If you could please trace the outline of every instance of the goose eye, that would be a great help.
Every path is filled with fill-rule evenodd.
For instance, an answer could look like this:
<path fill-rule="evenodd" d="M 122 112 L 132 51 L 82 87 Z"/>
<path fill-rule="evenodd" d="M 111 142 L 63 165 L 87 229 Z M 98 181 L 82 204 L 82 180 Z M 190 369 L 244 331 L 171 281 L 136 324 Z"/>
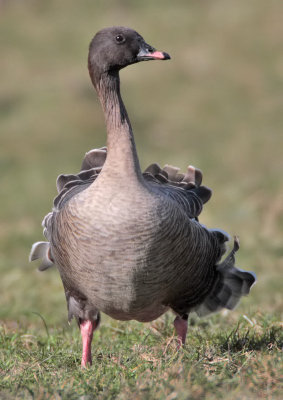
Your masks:
<path fill-rule="evenodd" d="M 115 36 L 116 42 L 120 44 L 125 42 L 125 37 L 121 34 L 117 35 L 116 38 Z"/>

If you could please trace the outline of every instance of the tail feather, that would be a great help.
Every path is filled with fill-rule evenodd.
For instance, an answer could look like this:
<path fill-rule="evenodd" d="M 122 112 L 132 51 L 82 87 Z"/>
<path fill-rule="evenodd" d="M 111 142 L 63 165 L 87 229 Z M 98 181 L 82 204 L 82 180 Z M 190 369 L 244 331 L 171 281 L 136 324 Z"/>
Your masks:
<path fill-rule="evenodd" d="M 235 308 L 239 302 L 241 297 L 249 294 L 251 288 L 256 281 L 256 275 L 252 272 L 244 271 L 235 267 L 235 254 L 239 247 L 239 241 L 237 237 L 234 238 L 234 246 L 232 250 L 223 262 L 216 266 L 216 273 L 217 271 L 215 282 L 211 291 L 201 305 L 197 306 L 194 310 L 199 316 L 204 316 L 219 311 L 223 308 L 231 310 Z"/>
<path fill-rule="evenodd" d="M 38 268 L 41 272 L 53 266 L 54 264 L 50 251 L 50 243 L 48 242 L 37 242 L 32 245 L 31 253 L 30 251 L 29 262 L 39 259 L 43 260 Z"/>

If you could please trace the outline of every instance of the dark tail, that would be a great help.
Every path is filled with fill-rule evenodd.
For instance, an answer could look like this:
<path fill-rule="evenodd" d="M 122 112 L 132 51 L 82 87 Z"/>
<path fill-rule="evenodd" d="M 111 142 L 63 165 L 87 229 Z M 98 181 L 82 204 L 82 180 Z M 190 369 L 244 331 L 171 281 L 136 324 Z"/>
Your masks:
<path fill-rule="evenodd" d="M 211 291 L 202 304 L 198 306 L 193 310 L 200 316 L 204 316 L 219 311 L 223 308 L 230 309 L 228 310 L 234 309 L 239 302 L 241 297 L 249 294 L 251 288 L 256 281 L 256 275 L 252 272 L 244 271 L 235 267 L 235 254 L 239 247 L 239 241 L 237 237 L 234 238 L 234 247 L 224 261 L 216 266 L 216 270 L 217 272 L 215 282 Z"/>

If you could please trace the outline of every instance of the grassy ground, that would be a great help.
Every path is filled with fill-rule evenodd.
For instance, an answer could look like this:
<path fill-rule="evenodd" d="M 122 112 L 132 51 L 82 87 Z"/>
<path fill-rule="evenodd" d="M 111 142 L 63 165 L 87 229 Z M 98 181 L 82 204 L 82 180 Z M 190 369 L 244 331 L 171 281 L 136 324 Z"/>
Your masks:
<path fill-rule="evenodd" d="M 219 399 L 280 398 L 280 358 L 282 350 L 282 301 L 280 275 L 283 263 L 283 202 L 282 179 L 283 160 L 282 67 L 282 3 L 278 1 L 253 0 L 249 1 L 216 0 L 211 2 L 157 0 L 104 2 L 91 0 L 27 1 L 0 1 L 0 47 L 1 51 L 0 98 L 0 160 L 1 182 L 0 211 L 0 312 L 1 324 L 0 347 L 0 398 L 94 398 Z M 82 373 L 79 367 L 81 346 L 77 328 L 66 324 L 66 306 L 61 283 L 56 270 L 40 273 L 27 260 L 31 243 L 42 238 L 40 222 L 51 206 L 57 174 L 77 171 L 85 151 L 105 144 L 104 120 L 96 97 L 90 85 L 86 64 L 87 47 L 92 35 L 100 28 L 116 24 L 134 27 L 154 46 L 172 55 L 171 62 L 136 65 L 122 72 L 122 91 L 133 125 L 141 163 L 145 167 L 153 161 L 177 165 L 184 169 L 189 163 L 202 168 L 206 184 L 214 189 L 214 195 L 203 214 L 202 222 L 211 227 L 220 227 L 241 238 L 238 265 L 257 272 L 258 282 L 251 294 L 234 313 L 203 320 L 192 319 L 186 348 L 178 354 L 172 328 L 173 316 L 169 314 L 151 324 L 125 323 L 110 320 L 105 315 L 93 342 L 94 367 Z"/>
<path fill-rule="evenodd" d="M 83 372 L 80 368 L 80 343 L 77 330 L 61 327 L 40 333 L 32 327 L 24 329 L 19 326 L 4 326 L 2 332 L 4 360 L 1 367 L 5 372 L 2 385 L 7 388 L 12 388 L 13 394 L 9 396 L 6 391 L 6 398 L 14 398 L 15 394 L 20 398 L 56 398 L 61 399 L 92 398 L 105 399 L 115 398 L 122 399 L 197 399 L 202 398 L 217 399 L 221 398 L 256 399 L 280 398 L 280 369 L 282 360 L 280 360 L 280 327 L 274 317 L 263 316 L 259 313 L 252 316 L 250 323 L 242 317 L 237 319 L 228 317 L 224 323 L 218 316 L 208 321 L 196 322 L 191 326 L 188 338 L 188 345 L 181 352 L 177 351 L 169 316 L 150 324 L 144 325 L 136 323 L 124 324 L 107 321 L 95 335 L 94 358 L 94 366 Z"/>

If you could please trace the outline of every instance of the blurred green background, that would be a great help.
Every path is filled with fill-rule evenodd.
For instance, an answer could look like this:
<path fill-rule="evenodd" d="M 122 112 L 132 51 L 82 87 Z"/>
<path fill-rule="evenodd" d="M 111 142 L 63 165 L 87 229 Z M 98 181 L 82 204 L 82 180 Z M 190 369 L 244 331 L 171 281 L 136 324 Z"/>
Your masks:
<path fill-rule="evenodd" d="M 122 94 L 132 122 L 141 163 L 144 168 L 152 162 L 173 164 L 185 169 L 190 163 L 203 170 L 205 184 L 215 191 L 202 216 L 202 222 L 210 227 L 219 227 L 240 237 L 241 249 L 238 255 L 238 265 L 256 272 L 259 279 L 249 298 L 245 299 L 239 310 L 258 310 L 263 313 L 277 313 L 283 310 L 280 288 L 283 259 L 283 193 L 282 189 L 283 153 L 283 48 L 282 2 L 274 0 L 216 0 L 212 1 L 132 0 L 101 1 L 95 0 L 29 0 L 1 0 L 0 5 L 0 153 L 1 190 L 0 205 L 0 316 L 2 320 L 38 324 L 42 323 L 33 312 L 41 313 L 49 324 L 65 324 L 67 319 L 63 288 L 56 269 L 40 274 L 34 264 L 28 264 L 28 256 L 32 242 L 43 239 L 41 221 L 51 208 L 57 174 L 78 172 L 84 154 L 88 149 L 105 145 L 104 118 L 87 72 L 87 46 L 95 32 L 106 26 L 123 25 L 136 29 L 151 45 L 170 54 L 173 60 L 165 63 L 155 62 L 132 66 L 122 71 Z"/>

